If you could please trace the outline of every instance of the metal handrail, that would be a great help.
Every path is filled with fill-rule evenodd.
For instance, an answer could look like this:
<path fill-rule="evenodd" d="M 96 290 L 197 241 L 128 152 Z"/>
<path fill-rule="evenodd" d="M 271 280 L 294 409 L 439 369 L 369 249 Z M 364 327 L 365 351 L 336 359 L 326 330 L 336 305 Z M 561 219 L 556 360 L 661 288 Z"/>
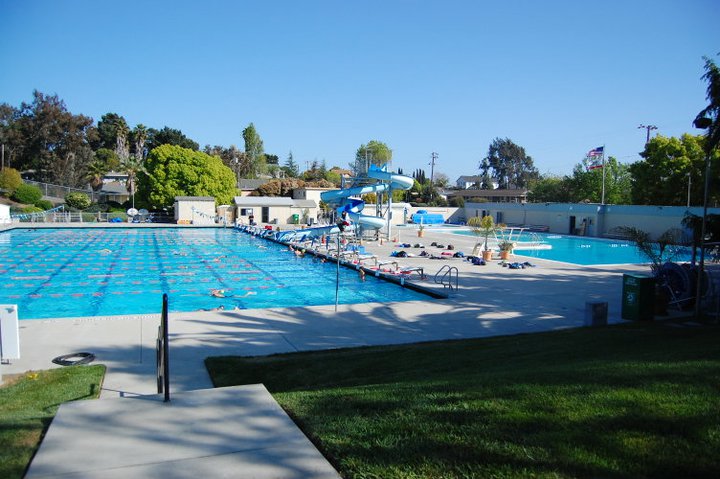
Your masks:
<path fill-rule="evenodd" d="M 436 274 L 434 280 L 438 284 L 442 284 L 444 288 L 448 288 L 452 291 L 453 290 L 457 291 L 459 286 L 459 275 L 458 268 L 453 266 L 448 265 L 444 265 Z M 453 284 L 453 273 L 455 282 L 454 287 Z"/>

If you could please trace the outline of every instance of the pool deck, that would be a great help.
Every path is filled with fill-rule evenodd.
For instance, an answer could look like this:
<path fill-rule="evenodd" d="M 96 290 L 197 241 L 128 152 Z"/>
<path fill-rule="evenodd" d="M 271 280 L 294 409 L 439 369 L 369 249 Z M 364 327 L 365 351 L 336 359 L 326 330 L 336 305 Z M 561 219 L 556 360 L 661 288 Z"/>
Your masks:
<path fill-rule="evenodd" d="M 444 264 L 458 268 L 459 288 L 446 299 L 383 303 L 328 306 L 213 312 L 170 313 L 170 378 L 174 404 L 189 401 L 212 418 L 227 399 L 226 388 L 214 389 L 202 361 L 210 355 L 257 355 L 338 348 L 396 344 L 532 333 L 584 326 L 586 301 L 608 302 L 608 323 L 619 323 L 623 273 L 649 273 L 647 265 L 577 266 L 520 256 L 510 261 L 529 261 L 537 267 L 510 269 L 494 261 L 485 266 L 476 266 L 459 258 L 437 260 L 420 257 L 390 258 L 390 252 L 401 249 L 418 255 L 420 248 L 398 248 L 395 243 L 366 242 L 366 250 L 384 260 L 397 260 L 401 268 L 422 267 L 429 278 L 413 280 L 423 286 L 443 290 L 432 278 Z M 160 416 L 155 379 L 155 344 L 160 315 L 145 315 L 21 321 L 21 358 L 1 367 L 3 375 L 56 367 L 51 361 L 55 356 L 82 351 L 92 352 L 108 368 L 99 401 L 63 405 L 59 411 L 73 410 L 78 415 L 54 422 L 29 472 L 28 477 L 49 477 L 60 472 L 58 463 L 45 460 L 60 451 L 69 455 L 68 437 L 97 420 L 99 414 L 113 415 L 119 409 L 138 407 L 136 415 Z M 250 460 L 247 451 L 207 450 L 201 448 L 167 460 L 169 467 L 194 464 L 186 470 L 196 476 L 206 466 L 217 474 L 218 468 L 240 468 L 235 460 L 247 460 L 264 471 L 255 477 L 336 477 L 309 441 L 304 442 L 288 431 L 289 443 L 276 443 Z M 476 238 L 447 234 L 425 228 L 425 238 L 418 238 L 412 228 L 401 229 L 401 241 L 425 244 L 428 251 L 437 255 L 444 251 L 428 245 L 433 242 L 455 245 L 455 250 L 470 254 Z M 148 457 L 145 462 L 120 464 L 106 462 L 106 469 L 93 469 L 97 476 L 107 477 L 110 470 L 119 476 L 151 477 L 158 471 Z M 241 419 L 248 406 L 230 407 L 228 419 L 247 433 L 239 443 L 265 442 L 268 429 L 243 425 Z M 110 444 L 107 438 L 126 437 L 143 423 L 115 420 L 95 433 L 97 441 L 88 444 Z M 286 447 L 306 451 L 303 461 L 288 465 L 287 474 L 278 474 L 272 456 Z M 179 438 L 191 428 L 180 414 L 168 415 L 163 438 Z M 257 404 L 273 400 L 266 391 L 250 386 L 246 393 Z M 155 447 L 144 442 L 138 433 L 131 442 L 139 450 Z M 92 471 L 66 471 L 70 477 L 94 477 Z M 231 392 L 236 398 L 242 394 L 242 387 Z M 104 413 L 80 412 L 84 407 Z M 161 452 L 155 460 L 164 461 Z"/>

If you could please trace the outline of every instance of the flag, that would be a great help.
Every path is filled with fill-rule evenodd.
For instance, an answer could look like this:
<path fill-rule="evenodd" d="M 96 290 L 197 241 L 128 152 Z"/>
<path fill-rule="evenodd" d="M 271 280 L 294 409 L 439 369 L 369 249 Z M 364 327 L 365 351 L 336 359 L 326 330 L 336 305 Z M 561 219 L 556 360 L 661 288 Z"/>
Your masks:
<path fill-rule="evenodd" d="M 604 151 L 604 146 L 603 146 L 590 150 L 587 154 L 588 157 L 600 156 L 603 155 Z"/>
<path fill-rule="evenodd" d="M 589 170 L 593 170 L 599 168 L 603 168 L 603 164 L 602 164 L 601 160 L 596 159 L 592 159 L 588 164 L 587 168 L 588 172 Z"/>

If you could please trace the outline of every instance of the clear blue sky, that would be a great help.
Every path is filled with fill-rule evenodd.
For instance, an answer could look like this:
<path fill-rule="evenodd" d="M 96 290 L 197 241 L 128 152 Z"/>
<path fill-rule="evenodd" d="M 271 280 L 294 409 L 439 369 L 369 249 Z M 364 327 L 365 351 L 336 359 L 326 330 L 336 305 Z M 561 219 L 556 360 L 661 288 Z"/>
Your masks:
<path fill-rule="evenodd" d="M 385 142 L 394 152 L 393 167 L 409 171 L 428 167 L 432 151 L 439 153 L 436 169 L 451 178 L 478 173 L 478 163 L 495 137 L 507 137 L 526 149 L 541 173 L 568 174 L 591 148 L 605 144 L 607 153 L 626 163 L 636 161 L 646 138 L 640 124 L 657 125 L 657 133 L 669 136 L 698 132 L 690 125 L 698 111 L 707 105 L 702 55 L 720 60 L 720 4 L 719 0 L 487 1 L 214 1 L 158 1 L 0 0 L 0 101 L 16 106 L 31 99 L 32 89 L 60 96 L 71 112 L 99 119 L 108 111 L 123 115 L 131 127 L 139 123 L 156 128 L 177 128 L 202 145 L 243 146 L 241 131 L 253 121 L 268 153 L 277 154 L 284 163 L 290 150 L 303 168 L 306 161 L 325 160 L 328 166 L 348 166 L 360 145 L 374 139 Z"/>

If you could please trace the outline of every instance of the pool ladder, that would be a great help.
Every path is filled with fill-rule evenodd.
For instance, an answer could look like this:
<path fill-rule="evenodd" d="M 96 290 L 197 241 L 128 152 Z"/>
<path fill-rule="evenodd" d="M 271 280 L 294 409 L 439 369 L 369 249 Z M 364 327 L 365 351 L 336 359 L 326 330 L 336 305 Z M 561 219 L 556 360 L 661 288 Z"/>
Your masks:
<path fill-rule="evenodd" d="M 458 268 L 453 266 L 448 265 L 444 265 L 436 274 L 434 280 L 436 284 L 442 284 L 444 289 L 448 288 L 452 291 L 458 291 Z"/>

